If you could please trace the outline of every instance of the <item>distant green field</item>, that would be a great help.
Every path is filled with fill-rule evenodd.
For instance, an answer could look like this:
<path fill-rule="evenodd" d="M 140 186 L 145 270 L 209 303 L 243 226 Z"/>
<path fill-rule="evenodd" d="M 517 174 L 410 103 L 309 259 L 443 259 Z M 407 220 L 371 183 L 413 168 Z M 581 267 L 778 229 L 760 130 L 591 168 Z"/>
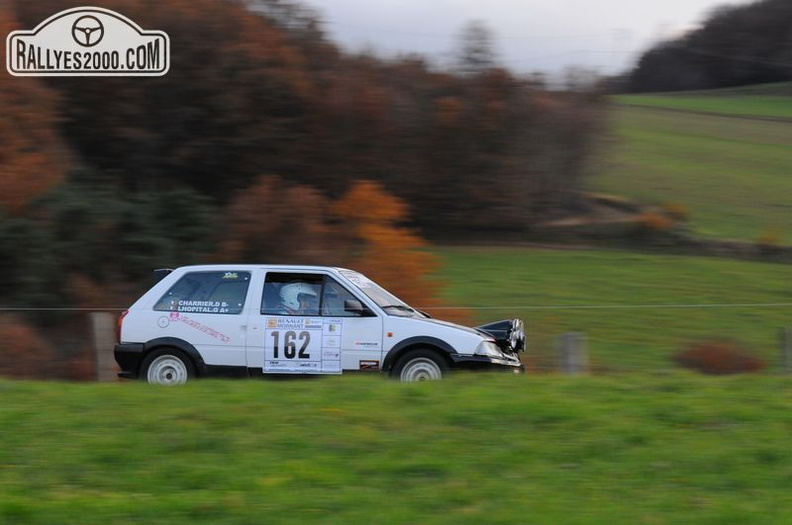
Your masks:
<path fill-rule="evenodd" d="M 752 117 L 764 117 L 772 119 L 792 119 L 792 82 L 764 84 L 700 91 L 671 92 L 650 94 L 615 96 L 614 100 L 621 104 L 685 110 L 701 112 L 710 112 L 727 115 L 738 115 Z"/>
<path fill-rule="evenodd" d="M 130 382 L 119 384 L 40 383 L 0 381 L 2 442 L 0 446 L 0 524 L 257 524 L 261 523 L 382 524 L 665 524 L 787 524 L 792 508 L 789 486 L 792 464 L 788 441 L 792 425 L 792 385 L 787 378 L 763 376 L 713 379 L 684 374 L 636 375 L 596 377 L 462 375 L 442 382 L 403 385 L 377 377 L 349 376 L 287 381 L 205 381 L 171 389 Z"/>
<path fill-rule="evenodd" d="M 672 367 L 672 355 L 691 344 L 702 340 L 727 339 L 739 342 L 750 352 L 765 359 L 769 365 L 778 365 L 780 329 L 792 326 L 792 266 L 701 257 L 666 256 L 595 250 L 550 250 L 521 248 L 465 247 L 436 250 L 446 261 L 441 275 L 447 284 L 445 300 L 451 305 L 467 307 L 478 322 L 520 316 L 528 323 L 530 356 L 541 365 L 554 367 L 556 336 L 572 330 L 588 334 L 590 358 L 594 366 L 609 370 L 654 370 Z M 445 311 L 428 309 L 441 318 Z"/>
<path fill-rule="evenodd" d="M 742 92 L 721 91 L 714 94 L 616 97 L 613 118 L 614 137 L 599 174 L 593 180 L 594 190 L 624 195 L 655 204 L 681 204 L 690 211 L 692 229 L 699 234 L 716 237 L 755 240 L 765 235 L 781 243 L 792 243 L 792 96 L 729 94 Z"/>
<path fill-rule="evenodd" d="M 725 115 L 743 116 L 754 118 L 759 117 L 774 120 L 792 119 L 792 97 L 751 96 L 729 97 L 661 96 L 636 96 L 616 97 L 619 102 L 628 106 L 641 106 L 681 110 L 697 112 L 706 112 Z"/>

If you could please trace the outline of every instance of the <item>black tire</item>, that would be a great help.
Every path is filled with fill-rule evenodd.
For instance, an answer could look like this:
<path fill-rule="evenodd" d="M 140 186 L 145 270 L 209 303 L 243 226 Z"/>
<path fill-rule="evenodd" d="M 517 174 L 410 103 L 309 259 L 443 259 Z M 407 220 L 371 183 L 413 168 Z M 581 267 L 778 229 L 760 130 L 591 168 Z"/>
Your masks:
<path fill-rule="evenodd" d="M 141 379 L 150 384 L 156 384 L 168 386 L 179 385 L 186 383 L 190 379 L 195 378 L 195 367 L 191 360 L 182 352 L 178 350 L 170 348 L 166 348 L 152 351 L 144 360 L 141 366 Z"/>
<path fill-rule="evenodd" d="M 422 348 L 409 351 L 399 359 L 392 371 L 391 376 L 402 382 L 411 382 L 429 380 L 439 380 L 449 371 L 449 365 L 445 358 L 436 351 L 428 349 Z"/>

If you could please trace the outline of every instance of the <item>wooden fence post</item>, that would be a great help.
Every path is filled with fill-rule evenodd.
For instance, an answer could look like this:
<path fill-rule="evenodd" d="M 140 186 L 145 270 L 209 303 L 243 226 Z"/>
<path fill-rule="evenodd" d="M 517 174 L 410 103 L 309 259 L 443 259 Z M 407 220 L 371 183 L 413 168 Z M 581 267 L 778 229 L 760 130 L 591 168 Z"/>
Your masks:
<path fill-rule="evenodd" d="M 102 382 L 117 380 L 116 367 L 113 353 L 115 341 L 115 320 L 113 314 L 106 312 L 94 312 L 90 314 L 96 361 L 96 380 Z"/>
<path fill-rule="evenodd" d="M 575 332 L 571 332 L 560 335 L 559 339 L 559 362 L 561 371 L 565 373 L 573 375 L 587 373 L 589 364 L 588 361 L 587 338 L 585 333 Z"/>
<path fill-rule="evenodd" d="M 782 374 L 792 374 L 792 327 L 782 328 L 780 335 L 780 342 L 781 364 Z"/>

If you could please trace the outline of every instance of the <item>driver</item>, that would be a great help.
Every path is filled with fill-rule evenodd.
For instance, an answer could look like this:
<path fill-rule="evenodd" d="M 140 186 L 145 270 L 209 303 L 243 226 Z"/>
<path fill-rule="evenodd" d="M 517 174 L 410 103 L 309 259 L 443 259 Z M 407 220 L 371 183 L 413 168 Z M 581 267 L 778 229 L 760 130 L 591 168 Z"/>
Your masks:
<path fill-rule="evenodd" d="M 280 289 L 279 293 L 281 301 L 280 308 L 282 314 L 293 315 L 314 315 L 318 314 L 317 299 L 318 295 L 310 285 L 300 282 L 296 282 L 283 285 Z"/>

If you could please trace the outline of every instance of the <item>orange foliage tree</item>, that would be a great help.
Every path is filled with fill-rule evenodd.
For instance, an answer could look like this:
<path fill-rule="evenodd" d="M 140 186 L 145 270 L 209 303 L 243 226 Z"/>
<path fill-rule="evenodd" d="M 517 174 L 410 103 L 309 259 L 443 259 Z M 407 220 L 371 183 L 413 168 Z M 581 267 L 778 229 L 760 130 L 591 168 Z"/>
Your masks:
<path fill-rule="evenodd" d="M 468 319 L 468 313 L 461 309 L 445 309 L 439 295 L 441 283 L 434 275 L 440 267 L 440 261 L 437 256 L 425 250 L 427 243 L 416 233 L 403 225 L 408 219 L 408 206 L 404 201 L 387 193 L 380 184 L 369 181 L 356 181 L 342 197 L 331 206 L 331 212 L 338 220 L 351 248 L 349 258 L 345 264 L 367 275 L 409 303 L 428 310 L 443 308 L 442 317 L 460 321 Z"/>
<path fill-rule="evenodd" d="M 0 162 L 0 208 L 15 215 L 22 213 L 31 200 L 53 187 L 63 179 L 68 158 L 66 147 L 57 133 L 57 98 L 54 92 L 46 87 L 37 79 L 14 77 L 8 74 L 0 74 Z M 5 35 L 18 28 L 10 8 L 0 4 L 0 34 Z M 4 56 L 6 38 L 2 39 Z"/>
<path fill-rule="evenodd" d="M 226 209 L 222 233 L 214 259 L 219 262 L 255 262 L 343 265 L 365 273 L 412 304 L 430 309 L 442 307 L 443 303 L 439 296 L 441 282 L 432 276 L 439 269 L 439 258 L 425 250 L 427 244 L 418 234 L 403 225 L 409 218 L 409 208 L 402 200 L 387 193 L 379 183 L 364 181 L 355 182 L 340 199 L 331 203 L 313 187 L 292 184 L 277 176 L 261 176 L 250 186 L 235 193 Z M 451 312 L 456 320 L 467 320 L 467 313 Z"/>

